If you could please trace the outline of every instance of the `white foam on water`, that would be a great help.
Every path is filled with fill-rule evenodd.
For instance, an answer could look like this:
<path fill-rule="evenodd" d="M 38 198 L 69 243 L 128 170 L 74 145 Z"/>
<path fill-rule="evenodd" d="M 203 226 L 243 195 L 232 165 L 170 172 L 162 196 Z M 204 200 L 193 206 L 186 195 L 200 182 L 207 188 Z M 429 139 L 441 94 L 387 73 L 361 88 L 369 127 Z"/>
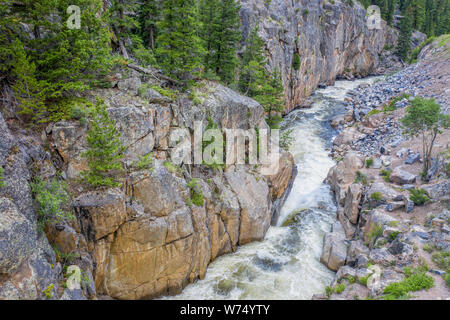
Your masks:
<path fill-rule="evenodd" d="M 271 227 L 268 231 L 264 241 L 251 243 L 241 247 L 234 253 L 220 257 L 209 266 L 205 278 L 186 287 L 180 295 L 163 299 L 254 299 L 258 300 L 271 299 L 278 300 L 309 299 L 315 294 L 324 292 L 325 288 L 332 281 L 334 274 L 319 262 L 322 249 L 324 233 L 328 231 L 335 220 L 336 212 L 329 186 L 323 183 L 330 169 L 335 163 L 329 156 L 329 145 L 333 133 L 327 122 L 332 114 L 343 108 L 343 101 L 346 93 L 362 83 L 373 83 L 377 78 L 370 78 L 354 81 L 337 81 L 333 87 L 317 90 L 312 108 L 297 110 L 288 115 L 284 121 L 283 127 L 293 129 L 294 142 L 290 150 L 293 155 L 299 171 L 290 194 L 281 212 L 277 226 Z M 295 213 L 299 214 L 290 226 L 282 227 L 283 223 Z"/>

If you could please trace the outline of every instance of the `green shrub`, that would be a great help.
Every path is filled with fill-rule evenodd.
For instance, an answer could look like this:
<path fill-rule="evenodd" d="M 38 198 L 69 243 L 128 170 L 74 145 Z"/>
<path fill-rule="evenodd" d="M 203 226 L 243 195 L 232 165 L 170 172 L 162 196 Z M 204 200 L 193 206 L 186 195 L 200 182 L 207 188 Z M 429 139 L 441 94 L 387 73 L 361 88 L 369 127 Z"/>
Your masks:
<path fill-rule="evenodd" d="M 354 276 L 348 275 L 346 278 L 349 283 L 352 284 L 356 282 L 356 280 Z"/>
<path fill-rule="evenodd" d="M 434 287 L 434 280 L 431 276 L 427 276 L 424 271 L 420 270 L 416 270 L 411 274 L 407 275 L 405 279 L 399 282 L 395 282 L 388 285 L 384 290 L 384 294 L 383 298 L 387 300 L 403 299 L 409 297 L 408 293 L 418 291 L 424 289 L 428 289 Z"/>
<path fill-rule="evenodd" d="M 166 169 L 171 173 L 176 174 L 181 174 L 182 170 L 182 169 L 171 162 L 169 161 L 165 161 L 163 164 Z"/>
<path fill-rule="evenodd" d="M 423 250 L 429 253 L 432 253 L 434 249 L 434 245 L 427 243 L 423 245 Z"/>
<path fill-rule="evenodd" d="M 395 240 L 399 233 L 399 231 L 395 231 L 391 233 L 390 233 L 388 238 L 389 242 L 391 242 Z"/>
<path fill-rule="evenodd" d="M 429 37 L 428 39 L 423 42 L 417 47 L 412 51 L 408 62 L 411 64 L 417 62 L 417 59 L 420 52 L 423 48 L 425 46 L 433 41 L 434 41 L 435 38 L 433 37 Z"/>
<path fill-rule="evenodd" d="M 198 184 L 199 179 L 192 179 L 187 185 L 187 186 L 190 190 L 191 194 L 191 200 L 193 204 L 199 207 L 202 207 L 204 204 L 204 197 L 202 192 Z"/>
<path fill-rule="evenodd" d="M 378 238 L 382 236 L 383 232 L 383 226 L 380 224 L 374 224 L 372 228 L 368 234 L 369 243 L 373 246 Z"/>
<path fill-rule="evenodd" d="M 377 114 L 382 113 L 382 111 L 377 109 L 372 109 L 366 116 L 366 118 L 368 118 L 373 115 Z"/>
<path fill-rule="evenodd" d="M 52 292 L 54 288 L 54 284 L 50 284 L 46 289 L 42 291 L 42 292 L 47 299 L 49 299 L 53 298 L 53 292 Z"/>
<path fill-rule="evenodd" d="M 370 276 L 371 275 L 366 275 L 368 276 L 358 278 L 358 280 L 362 285 L 367 286 L 368 280 Z"/>
<path fill-rule="evenodd" d="M 120 184 L 117 180 L 117 175 L 123 170 L 121 161 L 124 156 L 123 153 L 125 149 L 120 140 L 120 134 L 116 128 L 115 121 L 110 118 L 104 102 L 98 101 L 92 112 L 92 118 L 90 122 L 90 128 L 87 135 L 88 150 L 82 156 L 87 159 L 89 170 L 82 172 L 82 177 L 86 183 L 93 187 L 118 187 Z"/>
<path fill-rule="evenodd" d="M 444 277 L 444 279 L 446 283 L 447 286 L 450 287 L 450 273 L 447 273 Z"/>
<path fill-rule="evenodd" d="M 300 56 L 298 52 L 295 52 L 294 55 L 292 65 L 293 69 L 298 71 L 299 70 L 301 65 L 301 61 Z"/>
<path fill-rule="evenodd" d="M 6 186 L 5 181 L 4 183 L 4 178 L 3 173 L 4 175 L 4 171 L 3 167 L 0 166 L 0 188 L 2 188 Z"/>
<path fill-rule="evenodd" d="M 333 294 L 334 290 L 331 286 L 327 286 L 325 289 L 326 294 L 328 298 Z"/>
<path fill-rule="evenodd" d="M 154 163 L 154 160 L 153 153 L 149 153 L 149 154 L 143 156 L 139 156 L 139 160 L 137 162 L 133 163 L 133 165 L 136 169 L 141 170 L 151 169 Z"/>
<path fill-rule="evenodd" d="M 411 195 L 410 198 L 414 203 L 414 204 L 419 205 L 419 206 L 424 204 L 430 200 L 430 199 L 428 196 L 426 191 L 422 189 L 410 189 L 409 191 Z"/>
<path fill-rule="evenodd" d="M 384 181 L 389 182 L 391 182 L 391 178 L 390 178 L 392 171 L 388 170 L 381 170 L 381 175 Z"/>
<path fill-rule="evenodd" d="M 335 292 L 338 294 L 342 293 L 345 289 L 346 288 L 345 284 L 342 283 L 340 284 L 335 288 Z"/>
<path fill-rule="evenodd" d="M 289 130 L 282 131 L 280 138 L 280 148 L 284 150 L 289 151 L 290 148 L 295 140 L 293 136 L 292 137 L 293 129 L 287 129 Z M 258 153 L 259 151 L 259 146 L 258 148 Z"/>
<path fill-rule="evenodd" d="M 368 158 L 370 159 L 366 159 L 366 168 L 370 168 L 372 166 L 374 162 L 373 158 Z"/>
<path fill-rule="evenodd" d="M 69 203 L 69 196 L 67 190 L 67 185 L 63 182 L 55 178 L 49 182 L 45 182 L 41 178 L 37 177 L 30 185 L 37 205 L 38 220 L 41 231 L 43 231 L 46 224 L 53 224 L 51 225 L 59 224 L 66 221 L 74 220 L 75 218 L 73 214 L 65 210 Z"/>
<path fill-rule="evenodd" d="M 356 173 L 356 177 L 354 182 L 357 183 L 362 183 L 363 185 L 367 185 L 367 179 L 366 175 L 365 175 L 358 170 Z"/>
<path fill-rule="evenodd" d="M 370 195 L 371 200 L 377 201 L 381 201 L 383 198 L 383 196 L 381 192 L 375 192 Z"/>
<path fill-rule="evenodd" d="M 169 89 L 163 88 L 159 86 L 155 85 L 147 84 L 143 84 L 138 90 L 138 94 L 141 96 L 145 96 L 145 94 L 148 89 L 152 89 L 156 91 L 162 95 L 167 97 L 171 99 L 171 100 L 175 100 L 176 98 L 176 93 L 173 91 Z"/>
<path fill-rule="evenodd" d="M 433 254 L 432 259 L 435 264 L 440 268 L 446 270 L 450 268 L 450 252 L 440 252 Z"/>

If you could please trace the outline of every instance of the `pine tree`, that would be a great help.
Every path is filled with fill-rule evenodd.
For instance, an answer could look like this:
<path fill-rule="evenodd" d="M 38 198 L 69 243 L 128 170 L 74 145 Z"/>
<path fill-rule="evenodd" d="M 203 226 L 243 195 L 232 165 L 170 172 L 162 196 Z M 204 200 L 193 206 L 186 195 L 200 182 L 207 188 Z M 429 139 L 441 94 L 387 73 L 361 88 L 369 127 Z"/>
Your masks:
<path fill-rule="evenodd" d="M 140 35 L 144 42 L 144 47 L 152 49 L 150 50 L 155 50 L 156 45 L 155 42 L 157 34 L 157 29 L 156 24 L 158 20 L 159 22 L 160 1 L 156 0 L 147 0 L 142 3 L 138 10 L 138 15 L 139 29 Z"/>
<path fill-rule="evenodd" d="M 138 9 L 138 2 L 135 0 L 112 0 L 111 5 L 108 9 L 107 14 L 108 18 L 108 22 L 114 32 L 123 55 L 125 59 L 129 58 L 126 44 L 130 38 L 132 33 L 139 27 L 139 23 L 135 17 L 135 14 Z"/>
<path fill-rule="evenodd" d="M 425 5 L 424 0 L 411 0 L 409 8 L 412 15 L 412 27 L 417 30 L 421 29 L 424 21 L 424 9 Z"/>
<path fill-rule="evenodd" d="M 120 133 L 117 132 L 115 122 L 110 118 L 105 105 L 102 101 L 98 101 L 94 108 L 87 137 L 87 143 L 89 148 L 83 155 L 88 161 L 89 170 L 82 172 L 82 176 L 86 182 L 93 187 L 116 187 L 120 185 L 117 180 L 117 174 L 123 170 L 121 160 L 125 149 L 120 140 Z"/>
<path fill-rule="evenodd" d="M 14 51 L 13 55 L 14 59 L 13 69 L 11 71 L 12 76 L 16 79 L 12 87 L 16 98 L 22 109 L 18 113 L 28 116 L 33 120 L 38 122 L 44 119 L 48 116 L 45 101 L 46 97 L 50 95 L 47 91 L 48 86 L 46 82 L 41 80 L 37 80 L 36 75 L 36 67 L 34 63 L 30 61 L 20 40 L 16 40 L 12 45 Z"/>
<path fill-rule="evenodd" d="M 258 36 L 258 27 L 254 27 L 246 40 L 245 47 L 241 60 L 241 71 L 238 85 L 241 92 L 251 97 L 258 95 L 258 85 L 263 82 L 266 72 L 265 68 L 266 62 L 264 51 L 264 41 Z"/>
<path fill-rule="evenodd" d="M 210 70 L 220 77 L 227 85 L 233 81 L 237 64 L 236 49 L 238 44 L 241 39 L 239 12 L 239 6 L 235 0 L 200 0 L 200 15 L 201 27 L 200 36 L 204 44 L 204 47 L 207 51 L 204 61 L 205 69 Z"/>
<path fill-rule="evenodd" d="M 26 0 L 19 2 L 4 0 L 1 4 L 0 46 L 0 63 L 2 70 L 7 72 L 10 82 L 14 83 L 14 87 L 24 112 L 28 112 L 33 101 L 44 101 L 47 111 L 41 113 L 36 119 L 45 114 L 48 116 L 59 108 L 58 103 L 67 96 L 82 91 L 98 83 L 100 78 L 109 68 L 110 56 L 109 35 L 99 15 L 102 9 L 102 2 L 98 0 Z M 69 29 L 67 22 L 71 14 L 67 12 L 68 5 L 77 5 L 81 10 L 81 29 Z M 21 23 L 30 26 L 33 34 L 33 39 L 22 31 Z M 38 92 L 41 97 L 37 100 L 32 96 Z M 40 103 L 33 109 L 42 109 Z M 11 47 L 20 51 L 15 52 Z"/>
<path fill-rule="evenodd" d="M 241 67 L 241 72 L 239 82 L 239 89 L 245 94 L 253 98 L 263 106 L 268 116 L 267 121 L 272 128 L 277 127 L 281 119 L 279 116 L 274 116 L 273 112 L 278 113 L 282 111 L 285 105 L 284 96 L 284 88 L 281 81 L 280 73 L 276 68 L 271 74 L 265 69 L 266 61 L 264 50 L 264 43 L 258 35 L 258 26 L 251 31 L 246 43 L 246 48 L 242 56 Z"/>
<path fill-rule="evenodd" d="M 408 7 L 404 11 L 400 26 L 400 33 L 399 37 L 397 50 L 400 57 L 404 60 L 406 60 L 409 54 L 411 46 L 411 40 L 412 28 L 413 22 L 411 9 Z"/>
<path fill-rule="evenodd" d="M 263 106 L 265 110 L 268 115 L 267 122 L 271 128 L 278 128 L 282 118 L 274 113 L 281 113 L 284 109 L 285 105 L 284 94 L 284 88 L 281 79 L 281 75 L 277 68 L 271 73 L 266 75 L 265 80 L 261 85 L 257 96 L 252 97 L 257 101 Z"/>
<path fill-rule="evenodd" d="M 395 12 L 396 4 L 396 0 L 389 0 L 388 9 L 386 20 L 386 22 L 390 25 L 392 25 L 393 21 L 393 17 Z"/>
<path fill-rule="evenodd" d="M 161 20 L 157 22 L 158 32 L 156 53 L 160 64 L 164 71 L 176 78 L 188 82 L 200 74 L 204 51 L 201 45 L 200 39 L 197 35 L 199 24 L 197 20 L 196 8 L 194 0 L 164 0 Z"/>

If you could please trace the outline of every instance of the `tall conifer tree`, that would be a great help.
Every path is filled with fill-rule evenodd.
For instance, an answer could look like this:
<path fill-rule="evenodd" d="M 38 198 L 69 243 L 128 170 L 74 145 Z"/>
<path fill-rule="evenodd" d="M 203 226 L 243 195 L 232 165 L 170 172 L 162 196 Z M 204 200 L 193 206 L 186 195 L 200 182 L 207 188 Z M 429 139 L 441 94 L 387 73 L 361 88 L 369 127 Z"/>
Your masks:
<path fill-rule="evenodd" d="M 197 18 L 196 1 L 192 0 L 164 0 L 161 20 L 157 22 L 158 32 L 156 53 L 161 66 L 164 70 L 172 76 L 179 79 L 188 81 L 200 74 L 204 51 L 202 47 L 200 39 L 198 36 L 199 23 Z"/>
<path fill-rule="evenodd" d="M 207 52 L 205 56 L 205 69 L 210 70 L 220 77 L 224 82 L 229 84 L 233 81 L 237 64 L 236 49 L 241 38 L 239 12 L 240 7 L 235 0 L 200 0 L 200 11 L 201 30 L 200 34 Z"/>

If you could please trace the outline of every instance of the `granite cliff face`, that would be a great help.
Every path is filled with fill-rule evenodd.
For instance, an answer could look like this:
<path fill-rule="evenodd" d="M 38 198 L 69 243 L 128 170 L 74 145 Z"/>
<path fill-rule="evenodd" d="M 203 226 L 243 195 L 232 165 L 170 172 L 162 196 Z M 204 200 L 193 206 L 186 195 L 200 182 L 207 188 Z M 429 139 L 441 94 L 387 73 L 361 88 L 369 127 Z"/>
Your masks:
<path fill-rule="evenodd" d="M 251 29 L 258 25 L 260 35 L 266 44 L 269 68 L 280 70 L 285 89 L 285 94 L 287 106 L 285 110 L 286 114 L 295 108 L 309 105 L 307 98 L 319 85 L 331 85 L 337 77 L 345 75 L 350 77 L 357 76 L 365 76 L 375 73 L 384 71 L 384 58 L 379 58 L 385 46 L 394 47 L 397 40 L 396 33 L 382 21 L 381 29 L 368 30 L 364 8 L 355 0 L 353 6 L 344 1 L 304 0 L 241 0 L 241 16 L 244 38 L 248 35 Z M 297 53 L 300 58 L 300 66 L 297 71 L 293 66 L 294 57 Z"/>
<path fill-rule="evenodd" d="M 86 149 L 87 126 L 79 121 L 63 121 L 47 126 L 39 136 L 17 128 L 21 126 L 11 118 L 6 122 L 0 113 L 2 133 L 0 140 L 0 164 L 4 169 L 6 186 L 0 189 L 1 226 L 0 231 L 0 299 L 35 299 L 39 298 L 70 299 L 82 299 L 106 296 L 118 299 L 146 299 L 179 293 L 187 284 L 205 276 L 207 265 L 221 255 L 235 251 L 238 246 L 263 239 L 272 221 L 284 202 L 296 173 L 292 155 L 283 152 L 279 159 L 279 171 L 270 176 L 263 176 L 254 165 L 227 166 L 224 171 L 203 166 L 175 165 L 171 156 L 174 145 L 168 140 L 173 131 L 181 128 L 188 129 L 188 140 L 193 139 L 194 121 L 202 121 L 204 129 L 210 120 L 223 129 L 267 128 L 262 107 L 255 101 L 214 82 L 203 82 L 196 91 L 201 101 L 195 103 L 184 95 L 171 99 L 146 86 L 142 86 L 147 80 L 136 72 L 125 72 L 114 88 L 93 91 L 88 94 L 87 99 L 103 98 L 108 107 L 108 112 L 115 121 L 126 150 L 123 162 L 126 173 L 122 176 L 123 188 L 90 191 L 78 181 L 81 171 L 88 169 L 82 154 Z M 70 222 L 47 227 L 44 234 L 38 231 L 36 210 L 29 185 L 33 176 L 40 176 L 44 179 L 54 177 L 58 170 L 69 184 L 72 210 L 77 219 Z M 80 290 L 64 289 L 68 277 L 62 266 L 76 265 L 82 270 L 84 282 Z M 134 166 L 139 157 L 153 152 L 154 161 L 150 168 L 144 169 Z M 193 189 L 204 197 L 203 205 L 193 204 L 191 200 Z"/>

